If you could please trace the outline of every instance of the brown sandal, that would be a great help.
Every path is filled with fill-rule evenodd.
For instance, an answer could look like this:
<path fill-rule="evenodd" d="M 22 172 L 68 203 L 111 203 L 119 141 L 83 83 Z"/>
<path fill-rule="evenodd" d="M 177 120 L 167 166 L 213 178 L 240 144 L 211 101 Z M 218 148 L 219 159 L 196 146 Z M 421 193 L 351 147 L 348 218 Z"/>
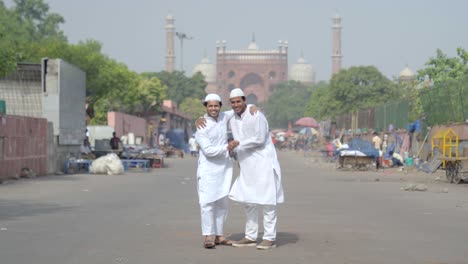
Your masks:
<path fill-rule="evenodd" d="M 226 240 L 222 240 L 218 242 L 215 242 L 216 245 L 223 245 L 232 246 L 232 240 L 224 239 Z"/>
<path fill-rule="evenodd" d="M 221 239 L 223 240 L 219 240 L 215 239 L 215 244 L 218 245 L 223 245 L 232 246 L 233 241 L 225 238 Z"/>
<path fill-rule="evenodd" d="M 203 244 L 204 248 L 209 249 L 215 248 L 215 244 L 216 245 L 214 241 L 214 238 L 210 237 L 211 238 L 205 238 L 205 240 Z"/>

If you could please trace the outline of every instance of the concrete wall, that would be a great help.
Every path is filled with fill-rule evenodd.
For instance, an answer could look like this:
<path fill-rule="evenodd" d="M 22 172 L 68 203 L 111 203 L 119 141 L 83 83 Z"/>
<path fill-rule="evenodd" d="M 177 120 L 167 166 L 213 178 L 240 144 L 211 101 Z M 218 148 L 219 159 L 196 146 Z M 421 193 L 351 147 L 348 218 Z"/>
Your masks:
<path fill-rule="evenodd" d="M 58 137 L 58 143 L 61 145 L 81 145 L 84 138 L 86 126 L 85 121 L 86 120 L 85 113 L 86 74 L 78 68 L 60 59 L 50 59 L 44 60 L 43 65 L 46 69 L 46 81 L 43 87 L 44 93 L 44 114 L 47 119 L 53 123 L 53 134 Z"/>
<path fill-rule="evenodd" d="M 5 179 L 19 176 L 21 172 L 22 168 L 28 168 L 32 170 L 38 175 L 45 175 L 47 172 L 47 120 L 42 118 L 38 118 L 15 116 L 5 115 L 7 116 L 0 116 L 0 179 Z"/>
<path fill-rule="evenodd" d="M 53 124 L 50 122 L 48 122 L 47 149 L 47 158 L 48 156 L 47 165 L 47 174 L 54 174 L 58 172 L 63 172 L 64 162 L 70 158 L 80 158 L 80 146 L 74 145 L 63 145 L 59 144 L 59 137 L 53 134 Z"/>
<path fill-rule="evenodd" d="M 129 133 L 134 133 L 135 139 L 140 136 L 142 139 L 142 144 L 148 144 L 147 135 L 147 123 L 145 119 L 134 116 L 121 113 L 117 112 L 108 112 L 108 126 L 113 127 L 118 137 L 126 136 Z"/>

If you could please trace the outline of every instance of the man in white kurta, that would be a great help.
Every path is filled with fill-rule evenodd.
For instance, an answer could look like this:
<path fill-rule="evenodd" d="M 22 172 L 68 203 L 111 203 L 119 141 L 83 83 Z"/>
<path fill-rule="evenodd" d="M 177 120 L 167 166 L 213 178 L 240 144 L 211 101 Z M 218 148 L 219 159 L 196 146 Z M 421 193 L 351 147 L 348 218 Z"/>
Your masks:
<path fill-rule="evenodd" d="M 275 243 L 276 239 L 276 224 L 277 220 L 276 205 L 284 202 L 284 196 L 281 181 L 281 173 L 279 163 L 277 159 L 276 151 L 269 134 L 268 122 L 262 113 L 258 112 L 254 115 L 247 114 L 246 107 L 245 97 L 241 89 L 237 88 L 232 90 L 230 97 L 231 105 L 235 113 L 234 117 L 230 119 L 230 125 L 233 133 L 234 141 L 229 143 L 229 149 L 233 149 L 237 154 L 240 167 L 240 174 L 234 183 L 229 194 L 229 198 L 235 201 L 244 203 L 247 220 L 245 230 L 245 238 L 232 244 L 236 247 L 255 246 L 259 249 L 270 249 L 276 247 Z M 256 243 L 258 232 L 258 210 L 260 206 L 263 210 L 263 220 L 264 230 L 263 241 L 257 245 Z"/>
<path fill-rule="evenodd" d="M 189 140 L 188 142 L 192 158 L 193 157 L 197 157 L 198 155 L 198 145 L 195 138 L 195 135 L 193 135 Z"/>
<path fill-rule="evenodd" d="M 202 233 L 205 237 L 204 248 L 213 248 L 217 244 L 232 244 L 223 235 L 223 229 L 228 211 L 228 196 L 232 179 L 232 162 L 228 152 L 227 131 L 227 123 L 232 114 L 220 113 L 221 101 L 220 97 L 215 94 L 208 94 L 205 99 L 205 106 L 208 112 L 204 116 L 206 123 L 205 127 L 199 129 L 196 133 L 196 141 L 200 147 L 197 174 L 197 185 L 199 200 L 201 211 L 201 221 Z"/>

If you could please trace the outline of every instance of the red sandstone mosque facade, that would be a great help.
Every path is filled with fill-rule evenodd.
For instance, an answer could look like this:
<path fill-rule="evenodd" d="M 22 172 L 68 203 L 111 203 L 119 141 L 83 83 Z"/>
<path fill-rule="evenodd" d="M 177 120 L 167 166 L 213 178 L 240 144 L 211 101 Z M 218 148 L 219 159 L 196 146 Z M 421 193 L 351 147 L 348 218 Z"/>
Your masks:
<path fill-rule="evenodd" d="M 218 93 L 226 103 L 229 94 L 231 90 L 238 87 L 243 90 L 249 103 L 266 102 L 273 91 L 275 85 L 288 80 L 292 80 L 307 84 L 315 84 L 315 73 L 312 65 L 307 63 L 302 54 L 295 64 L 288 65 L 288 41 L 280 41 L 276 44 L 276 48 L 268 50 L 261 50 L 258 46 L 253 37 L 251 42 L 246 49 L 234 50 L 227 49 L 227 43 L 225 40 L 216 42 L 216 64 L 211 63 L 206 55 L 199 64 L 195 66 L 192 72 L 193 74 L 200 72 L 205 76 L 205 80 L 208 84 L 206 88 L 206 93 Z M 341 15 L 335 14 L 332 18 L 332 41 L 331 70 L 332 76 L 341 70 L 343 57 L 341 47 Z M 169 14 L 166 18 L 166 45 L 165 70 L 169 72 L 173 71 L 175 67 L 174 36 L 175 36 L 174 17 Z M 400 80 L 411 80 L 415 78 L 414 74 L 407 66 L 400 74 Z"/>

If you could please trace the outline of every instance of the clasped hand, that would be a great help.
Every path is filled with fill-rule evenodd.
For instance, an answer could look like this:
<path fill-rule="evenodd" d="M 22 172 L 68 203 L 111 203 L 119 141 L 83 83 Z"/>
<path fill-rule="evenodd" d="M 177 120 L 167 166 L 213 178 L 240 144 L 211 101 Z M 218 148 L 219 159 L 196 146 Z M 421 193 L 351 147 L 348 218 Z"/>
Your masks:
<path fill-rule="evenodd" d="M 228 145 L 228 151 L 232 151 L 239 145 L 239 141 L 235 140 L 233 140 L 229 142 Z"/>

